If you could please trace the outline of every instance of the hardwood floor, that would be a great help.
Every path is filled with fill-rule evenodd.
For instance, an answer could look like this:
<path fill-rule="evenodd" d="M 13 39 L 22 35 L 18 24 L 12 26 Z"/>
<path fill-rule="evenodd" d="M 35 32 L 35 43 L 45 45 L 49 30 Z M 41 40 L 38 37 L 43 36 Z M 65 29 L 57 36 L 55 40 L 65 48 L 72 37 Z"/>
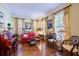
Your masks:
<path fill-rule="evenodd" d="M 47 47 L 47 45 L 45 41 L 40 41 L 40 43 L 35 46 L 29 46 L 27 43 L 22 45 L 23 44 L 18 44 L 17 55 L 18 56 L 61 56 L 61 53 L 54 48 L 53 47 L 49 48 L 51 47 Z"/>
<path fill-rule="evenodd" d="M 17 45 L 17 50 L 14 52 L 12 51 L 10 56 L 58 56 L 62 56 L 62 52 L 57 50 L 57 48 L 48 46 L 46 41 L 42 41 L 44 40 L 40 41 L 40 43 L 38 43 L 38 44 L 33 46 L 29 46 L 29 44 L 28 43 L 22 44 L 21 45 L 20 40 Z M 68 52 L 64 50 L 63 56 L 69 56 L 69 53 Z M 9 56 L 8 54 L 5 56 Z M 3 54 L 3 56 L 4 56 L 4 55 Z"/>

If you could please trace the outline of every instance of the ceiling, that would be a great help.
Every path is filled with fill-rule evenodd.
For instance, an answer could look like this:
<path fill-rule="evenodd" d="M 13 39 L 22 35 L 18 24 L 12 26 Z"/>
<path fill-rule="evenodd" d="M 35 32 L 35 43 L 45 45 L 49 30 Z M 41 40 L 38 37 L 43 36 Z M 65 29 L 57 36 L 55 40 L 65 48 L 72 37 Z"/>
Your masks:
<path fill-rule="evenodd" d="M 8 3 L 5 5 L 7 5 L 13 16 L 24 17 L 32 18 L 35 19 L 39 17 L 45 17 L 46 16 L 48 11 L 51 9 L 53 10 L 53 9 L 57 7 L 60 3 Z"/>

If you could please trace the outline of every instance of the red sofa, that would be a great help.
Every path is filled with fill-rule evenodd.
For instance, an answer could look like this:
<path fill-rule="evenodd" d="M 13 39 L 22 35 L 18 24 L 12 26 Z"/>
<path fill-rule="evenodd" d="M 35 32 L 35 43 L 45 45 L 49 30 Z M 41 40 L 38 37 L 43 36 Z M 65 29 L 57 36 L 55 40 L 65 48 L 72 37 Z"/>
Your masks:
<path fill-rule="evenodd" d="M 0 36 L 0 55 L 1 55 L 3 51 L 5 56 L 6 55 L 8 54 L 5 54 L 9 51 L 10 52 L 9 48 L 10 50 L 12 47 L 12 42 L 10 40 L 6 39 L 4 39 L 4 35 L 2 33 Z"/>
<path fill-rule="evenodd" d="M 21 35 L 21 43 L 24 43 L 29 42 L 35 37 L 35 33 L 33 32 L 28 32 L 30 33 L 25 33 Z"/>

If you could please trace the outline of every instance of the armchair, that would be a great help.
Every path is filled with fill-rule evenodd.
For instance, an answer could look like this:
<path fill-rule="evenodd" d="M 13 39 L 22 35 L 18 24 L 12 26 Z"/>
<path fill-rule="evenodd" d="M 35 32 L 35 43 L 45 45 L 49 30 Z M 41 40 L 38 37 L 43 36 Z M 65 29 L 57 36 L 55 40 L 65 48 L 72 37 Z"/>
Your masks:
<path fill-rule="evenodd" d="M 47 45 L 51 47 L 53 47 L 51 46 L 56 47 L 54 45 L 56 44 L 56 33 L 52 33 L 48 35 L 47 38 Z"/>
<path fill-rule="evenodd" d="M 62 43 L 62 55 L 65 49 L 66 51 L 70 52 L 71 56 L 72 55 L 76 53 L 77 56 L 79 51 L 78 49 L 79 47 L 79 36 L 73 35 L 75 36 L 70 36 L 72 37 L 68 40 L 64 40 Z"/>

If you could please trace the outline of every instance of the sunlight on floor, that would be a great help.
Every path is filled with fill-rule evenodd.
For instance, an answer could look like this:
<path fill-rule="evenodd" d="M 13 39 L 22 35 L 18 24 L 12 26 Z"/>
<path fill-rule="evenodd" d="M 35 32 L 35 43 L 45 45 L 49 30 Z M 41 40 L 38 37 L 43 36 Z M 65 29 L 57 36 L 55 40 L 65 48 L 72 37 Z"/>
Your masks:
<path fill-rule="evenodd" d="M 17 56 L 22 56 L 23 54 L 22 45 L 20 44 L 18 44 L 18 45 L 17 49 L 18 47 L 17 52 Z"/>

